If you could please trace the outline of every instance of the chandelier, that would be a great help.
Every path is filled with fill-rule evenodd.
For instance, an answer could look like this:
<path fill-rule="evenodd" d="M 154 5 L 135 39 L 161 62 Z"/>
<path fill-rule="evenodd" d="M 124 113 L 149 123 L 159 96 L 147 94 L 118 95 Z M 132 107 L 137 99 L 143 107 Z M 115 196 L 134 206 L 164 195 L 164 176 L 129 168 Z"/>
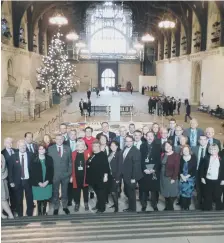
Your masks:
<path fill-rule="evenodd" d="M 59 26 L 66 25 L 68 24 L 68 20 L 67 19 L 63 14 L 61 11 L 61 13 L 57 12 L 55 12 L 55 14 L 51 17 L 49 19 L 50 24 L 58 25 Z"/>
<path fill-rule="evenodd" d="M 67 34 L 66 37 L 68 40 L 72 40 L 75 41 L 79 39 L 79 37 L 75 32 L 71 32 Z"/>
<path fill-rule="evenodd" d="M 142 36 L 142 41 L 145 42 L 152 42 L 156 39 L 151 35 L 149 34 L 145 34 L 147 35 Z"/>
<path fill-rule="evenodd" d="M 163 20 L 161 21 L 160 21 L 158 25 L 160 27 L 158 28 L 170 29 L 175 28 L 175 22 L 168 20 Z"/>

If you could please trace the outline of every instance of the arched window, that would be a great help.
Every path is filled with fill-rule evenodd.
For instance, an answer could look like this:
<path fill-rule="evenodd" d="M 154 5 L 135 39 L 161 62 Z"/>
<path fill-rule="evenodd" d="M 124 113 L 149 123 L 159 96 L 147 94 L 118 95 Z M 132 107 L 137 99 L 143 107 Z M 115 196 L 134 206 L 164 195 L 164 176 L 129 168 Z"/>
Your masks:
<path fill-rule="evenodd" d="M 102 74 L 101 77 L 101 86 L 105 88 L 108 87 L 108 88 L 113 87 L 115 87 L 115 74 L 112 69 L 105 69 Z"/>
<path fill-rule="evenodd" d="M 88 9 L 86 15 L 86 30 L 87 42 L 91 53 L 106 54 L 123 54 L 127 53 L 131 45 L 130 40 L 132 36 L 132 14 L 131 10 L 125 7 L 121 4 L 117 4 L 110 2 L 100 3 Z"/>

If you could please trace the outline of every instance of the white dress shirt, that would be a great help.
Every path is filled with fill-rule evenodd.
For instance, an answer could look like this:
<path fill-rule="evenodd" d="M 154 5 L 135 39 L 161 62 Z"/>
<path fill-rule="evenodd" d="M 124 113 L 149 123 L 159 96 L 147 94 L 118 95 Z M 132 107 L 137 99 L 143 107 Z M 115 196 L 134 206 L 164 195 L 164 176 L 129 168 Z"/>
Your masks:
<path fill-rule="evenodd" d="M 59 152 L 59 146 L 61 149 L 61 158 L 63 155 L 63 145 L 60 146 L 56 145 L 57 149 L 57 152 Z"/>
<path fill-rule="evenodd" d="M 132 147 L 126 147 L 123 154 L 123 158 L 124 160 Z"/>
<path fill-rule="evenodd" d="M 220 163 L 219 159 L 217 156 L 216 158 L 210 157 L 210 160 L 208 169 L 207 173 L 206 178 L 210 180 L 217 180 L 219 175 L 219 171 Z"/>
<path fill-rule="evenodd" d="M 70 140 L 70 147 L 72 152 L 76 150 L 76 141 L 74 140 Z"/>
<path fill-rule="evenodd" d="M 20 162 L 22 167 L 22 156 L 23 154 L 24 162 L 24 176 L 26 177 L 20 179 L 23 179 L 21 180 L 25 179 L 29 179 L 29 174 L 28 163 L 28 159 L 26 151 L 25 153 L 23 153 L 19 152 Z"/>
<path fill-rule="evenodd" d="M 161 139 L 161 144 L 165 144 L 163 143 L 167 142 L 167 138 L 163 139 L 162 137 Z"/>
<path fill-rule="evenodd" d="M 104 133 L 103 131 L 103 136 L 104 134 L 107 138 L 109 142 L 109 131 L 108 133 Z"/>
<path fill-rule="evenodd" d="M 32 142 L 31 144 L 27 144 L 27 149 L 28 147 L 29 152 L 33 152 L 34 154 L 34 150 Z"/>

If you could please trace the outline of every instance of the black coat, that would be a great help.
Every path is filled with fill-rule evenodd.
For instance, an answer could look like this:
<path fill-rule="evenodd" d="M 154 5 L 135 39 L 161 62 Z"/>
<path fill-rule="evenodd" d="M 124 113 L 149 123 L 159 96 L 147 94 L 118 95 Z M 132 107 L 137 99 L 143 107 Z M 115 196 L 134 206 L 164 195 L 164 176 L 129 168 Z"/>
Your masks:
<path fill-rule="evenodd" d="M 113 141 L 116 137 L 116 134 L 113 132 L 109 132 L 109 143 Z M 102 136 L 103 132 L 99 133 L 98 133 L 96 137 L 96 139 L 98 139 L 99 141 L 101 134 Z"/>
<path fill-rule="evenodd" d="M 8 167 L 8 163 L 9 165 L 11 154 L 10 156 L 8 152 L 5 147 L 1 152 L 1 153 L 4 157 L 6 162 L 7 169 Z M 15 153 L 19 150 L 16 149 L 12 149 L 14 152 Z"/>
<path fill-rule="evenodd" d="M 197 166 L 197 159 L 195 155 L 194 154 L 190 157 L 192 158 L 187 162 L 188 164 L 188 174 L 192 177 L 196 176 Z M 185 162 L 183 158 L 183 156 L 181 156 L 180 163 L 180 169 L 179 174 L 182 174 L 183 172 L 183 167 Z"/>
<path fill-rule="evenodd" d="M 123 158 L 122 169 L 122 175 L 124 182 L 130 186 L 132 185 L 131 182 L 132 179 L 135 179 L 137 183 L 143 176 L 141 168 L 141 156 L 140 152 L 137 148 L 133 146 L 129 151 L 126 156 L 124 160 Z M 124 150 L 123 152 L 125 151 L 125 148 Z M 123 157 L 123 153 L 122 154 Z"/>
<path fill-rule="evenodd" d="M 21 164 L 19 154 L 19 152 L 14 153 L 16 154 L 11 155 L 8 168 L 8 177 L 10 185 L 12 183 L 16 184 L 15 185 L 15 189 L 19 187 L 21 184 Z M 30 152 L 27 152 L 28 166 L 29 176 L 30 174 L 31 164 L 32 164 L 35 158 L 34 154 Z M 29 182 L 30 180 L 30 175 L 29 177 Z"/>
<path fill-rule="evenodd" d="M 154 164 L 154 168 L 156 177 L 158 179 L 154 180 L 151 178 L 153 178 L 153 174 L 146 174 L 145 175 L 144 170 L 148 168 L 146 168 L 146 164 L 145 160 L 147 159 L 148 155 L 148 145 L 147 143 L 143 143 L 140 148 L 141 156 L 141 166 L 142 172 L 144 176 L 140 181 L 140 188 L 144 191 L 160 191 L 160 180 L 161 160 L 161 152 L 160 154 L 161 149 L 158 143 L 157 145 L 156 142 L 153 142 L 152 144 L 152 148 L 151 153 L 148 159 L 149 159 L 148 165 L 149 164 Z"/>
<path fill-rule="evenodd" d="M 119 181 L 121 177 L 121 169 L 123 161 L 123 158 L 122 151 L 117 151 L 112 159 L 110 163 L 111 170 L 111 174 L 113 178 L 117 181 Z"/>
<path fill-rule="evenodd" d="M 36 143 L 32 143 L 34 151 L 34 154 L 37 154 L 38 152 L 38 145 Z M 30 152 L 28 148 L 28 146 L 26 146 L 26 151 L 29 152 Z M 32 153 L 33 153 L 33 152 L 32 151 Z"/>
<path fill-rule="evenodd" d="M 199 167 L 199 172 L 200 178 L 204 178 L 205 179 L 207 175 L 207 172 L 209 167 L 210 159 L 210 155 L 205 157 L 201 160 Z M 220 181 L 220 183 L 223 179 L 224 181 L 224 158 L 220 157 L 219 159 L 220 163 L 219 172 L 218 181 Z"/>
<path fill-rule="evenodd" d="M 109 178 L 110 170 L 109 166 L 108 159 L 107 155 L 103 152 L 101 151 L 100 153 L 94 154 L 88 159 L 87 164 L 87 183 L 91 185 L 96 186 L 99 188 L 102 188 L 106 186 L 108 184 L 103 182 L 104 174 L 108 174 L 108 178 Z"/>
<path fill-rule="evenodd" d="M 186 107 L 186 114 L 189 115 L 191 114 L 191 106 L 188 104 Z"/>
<path fill-rule="evenodd" d="M 46 155 L 45 159 L 46 171 L 45 181 L 43 181 L 43 179 L 42 168 L 41 163 L 38 156 L 35 158 L 31 165 L 30 171 L 31 185 L 34 186 L 38 186 L 38 183 L 41 182 L 49 181 L 48 185 L 49 184 L 53 184 L 54 168 L 53 163 L 53 159 L 49 156 Z"/>

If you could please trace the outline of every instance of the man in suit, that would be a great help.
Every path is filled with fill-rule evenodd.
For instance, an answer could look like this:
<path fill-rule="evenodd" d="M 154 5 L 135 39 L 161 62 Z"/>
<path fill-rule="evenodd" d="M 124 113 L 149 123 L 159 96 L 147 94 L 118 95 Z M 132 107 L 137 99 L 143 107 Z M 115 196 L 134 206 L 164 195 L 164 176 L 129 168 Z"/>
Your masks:
<path fill-rule="evenodd" d="M 169 140 L 171 140 L 174 146 L 175 147 L 176 147 L 180 145 L 180 138 L 183 133 L 183 128 L 181 126 L 177 125 L 176 124 L 174 135 L 169 137 Z"/>
<path fill-rule="evenodd" d="M 214 138 L 215 133 L 214 128 L 210 127 L 208 127 L 205 132 L 206 136 L 207 136 L 209 145 L 216 144 L 218 145 L 219 151 L 221 151 L 221 144 L 220 140 Z"/>
<path fill-rule="evenodd" d="M 127 134 L 128 135 L 134 137 L 135 128 L 135 124 L 131 123 L 130 125 L 129 123 L 129 130 Z"/>
<path fill-rule="evenodd" d="M 38 152 L 38 146 L 37 144 L 33 142 L 33 133 L 29 132 L 26 132 L 24 136 L 26 144 L 26 151 L 29 152 L 34 153 L 32 154 L 37 154 Z"/>
<path fill-rule="evenodd" d="M 5 159 L 7 168 L 9 167 L 9 164 L 11 156 L 13 153 L 14 155 L 17 150 L 13 148 L 12 147 L 13 139 L 9 137 L 8 137 L 4 139 L 4 147 L 5 147 L 1 152 Z M 12 212 L 16 210 L 16 202 L 15 193 L 12 187 L 11 188 L 9 184 L 9 193 L 10 205 Z"/>
<path fill-rule="evenodd" d="M 84 108 L 84 102 L 82 98 L 81 99 L 79 103 L 79 106 L 81 114 L 82 117 L 84 114 L 83 112 Z"/>
<path fill-rule="evenodd" d="M 110 132 L 109 130 L 109 126 L 108 122 L 104 122 L 101 124 L 102 128 L 102 132 L 98 134 L 97 135 L 96 137 L 99 141 L 99 139 L 102 134 L 106 136 L 109 142 L 109 143 L 113 141 L 115 139 L 116 135 L 114 132 Z"/>
<path fill-rule="evenodd" d="M 175 128 L 177 124 L 176 125 L 176 120 L 173 118 L 171 118 L 169 122 L 168 137 L 174 136 L 175 134 Z"/>
<path fill-rule="evenodd" d="M 87 99 L 90 99 L 91 95 L 91 91 L 90 88 L 87 92 Z"/>
<path fill-rule="evenodd" d="M 181 99 L 179 99 L 178 102 L 177 107 L 178 115 L 180 115 L 180 111 L 181 103 Z"/>
<path fill-rule="evenodd" d="M 65 123 L 61 123 L 63 124 L 60 124 L 60 129 L 59 127 L 60 133 L 63 137 L 64 139 L 64 143 L 69 139 L 68 132 L 68 127 Z"/>
<path fill-rule="evenodd" d="M 19 140 L 18 143 L 18 151 L 11 155 L 8 170 L 8 175 L 10 186 L 14 189 L 16 200 L 16 210 L 18 214 L 19 218 L 23 216 L 23 195 L 25 190 L 26 203 L 27 205 L 27 209 L 26 213 L 28 217 L 33 215 L 33 202 L 32 187 L 30 181 L 30 171 L 31 163 L 33 163 L 34 158 L 34 154 L 31 152 L 27 152 L 26 149 L 26 142 L 23 140 Z"/>
<path fill-rule="evenodd" d="M 117 136 L 116 136 L 115 140 L 119 143 L 120 149 L 123 150 L 125 146 L 125 139 L 127 132 L 126 127 L 124 126 L 120 126 L 119 130 L 119 134 L 121 135 Z"/>
<path fill-rule="evenodd" d="M 157 139 L 157 143 L 159 143 L 162 149 L 162 145 L 166 142 L 168 141 L 168 132 L 167 128 L 163 127 L 160 129 L 161 138 Z"/>
<path fill-rule="evenodd" d="M 74 129 L 72 129 L 68 134 L 68 140 L 63 143 L 68 146 L 69 148 L 70 146 L 71 152 L 74 152 L 76 149 L 77 135 L 77 131 Z M 68 206 L 72 206 L 73 192 L 73 185 L 69 180 L 68 187 Z"/>
<path fill-rule="evenodd" d="M 189 119 L 192 120 L 191 113 L 191 104 L 190 106 L 189 102 L 187 98 L 185 101 L 186 108 L 185 121 L 186 123 L 187 121 L 187 117 L 191 118 Z"/>
<path fill-rule="evenodd" d="M 189 144 L 192 149 L 198 145 L 199 137 L 204 134 L 203 130 L 200 128 L 198 128 L 198 123 L 196 119 L 192 119 L 190 122 L 190 128 L 185 129 L 183 135 L 188 137 Z"/>
<path fill-rule="evenodd" d="M 133 147 L 134 140 L 132 136 L 128 136 L 125 138 L 126 144 L 126 146 L 123 152 L 123 159 L 122 170 L 121 170 L 124 183 L 124 191 L 128 198 L 128 201 L 129 207 L 123 211 L 127 212 L 135 212 L 136 210 L 136 194 L 135 190 L 136 186 L 136 182 L 140 180 L 143 176 L 141 169 L 141 155 L 139 150 L 134 146 Z"/>
<path fill-rule="evenodd" d="M 205 157 L 209 155 L 208 150 L 208 138 L 204 135 L 200 135 L 199 140 L 199 145 L 193 148 L 192 151 L 195 155 L 197 160 L 197 165 L 196 182 L 196 190 L 197 194 L 196 203 L 196 208 L 198 209 L 202 209 L 203 201 L 202 187 L 201 183 L 201 179 L 199 175 L 199 169 L 201 162 Z"/>
<path fill-rule="evenodd" d="M 134 145 L 139 151 L 140 149 L 140 147 L 142 143 L 143 143 L 141 139 L 142 137 L 142 132 L 140 130 L 136 130 L 134 133 Z"/>
<path fill-rule="evenodd" d="M 63 143 L 64 140 L 62 135 L 58 134 L 55 139 L 56 143 L 56 144 L 49 147 L 48 151 L 48 155 L 52 157 L 54 165 L 54 169 L 53 188 L 53 197 L 54 211 L 54 215 L 58 215 L 59 205 L 60 205 L 59 200 L 59 190 L 61 184 L 61 193 L 62 197 L 61 198 L 63 209 L 63 211 L 67 214 L 71 213 L 70 212 L 67 207 L 68 205 L 68 185 L 72 171 L 72 166 L 71 151 L 70 147 L 64 144 Z"/>

